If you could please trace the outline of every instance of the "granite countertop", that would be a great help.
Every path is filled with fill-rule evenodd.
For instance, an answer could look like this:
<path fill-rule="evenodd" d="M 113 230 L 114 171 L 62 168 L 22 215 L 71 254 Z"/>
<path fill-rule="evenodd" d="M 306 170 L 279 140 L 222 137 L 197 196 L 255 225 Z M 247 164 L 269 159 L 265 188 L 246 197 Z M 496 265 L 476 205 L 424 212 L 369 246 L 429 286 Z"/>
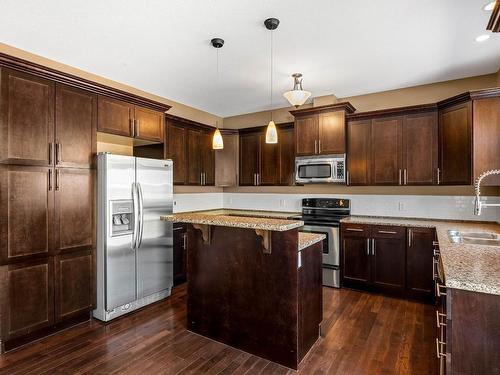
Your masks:
<path fill-rule="evenodd" d="M 300 251 L 312 245 L 325 239 L 326 239 L 326 235 L 325 234 L 313 233 L 303 232 L 299 232 L 298 235 L 298 251 Z"/>
<path fill-rule="evenodd" d="M 207 212 L 195 212 L 179 213 L 160 216 L 161 220 L 172 222 L 177 222 L 197 224 L 203 224 L 219 226 L 232 227 L 276 231 L 285 231 L 301 227 L 304 225 L 304 221 L 294 220 L 289 220 L 282 218 L 262 216 L 262 217 L 240 215 L 231 213 L 223 212 L 223 214 L 213 213 L 213 211 L 209 211 Z"/>
<path fill-rule="evenodd" d="M 492 294 L 500 295 L 500 247 L 471 244 L 459 244 L 451 242 L 448 236 L 448 230 L 457 230 L 465 232 L 492 232 L 500 234 L 500 225 L 492 223 L 418 219 L 354 216 L 342 219 L 343 223 L 403 226 L 416 227 L 435 228 L 438 239 L 446 287 Z"/>
<path fill-rule="evenodd" d="M 217 209 L 213 210 L 193 211 L 188 213 L 198 213 L 212 215 L 223 215 L 234 216 L 255 217 L 274 218 L 278 218 L 287 219 L 297 215 L 301 216 L 301 212 L 289 212 L 267 211 L 251 210 L 229 209 Z"/>

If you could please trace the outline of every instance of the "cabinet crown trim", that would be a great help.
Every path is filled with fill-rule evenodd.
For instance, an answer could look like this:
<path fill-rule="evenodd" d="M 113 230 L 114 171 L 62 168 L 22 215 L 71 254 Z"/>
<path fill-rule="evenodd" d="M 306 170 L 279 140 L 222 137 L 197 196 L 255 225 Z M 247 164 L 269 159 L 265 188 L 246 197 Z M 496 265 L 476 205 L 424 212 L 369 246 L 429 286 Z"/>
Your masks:
<path fill-rule="evenodd" d="M 170 105 L 140 96 L 102 84 L 98 83 L 67 73 L 63 72 L 22 59 L 2 53 L 0 53 L 0 67 L 4 67 L 35 75 L 47 79 L 82 89 L 99 94 L 131 103 L 140 106 L 164 112 L 168 111 L 171 107 Z"/>
<path fill-rule="evenodd" d="M 355 107 L 349 102 L 342 102 L 333 104 L 314 107 L 300 109 L 288 111 L 295 117 L 303 116 L 328 112 L 344 110 L 347 114 L 353 113 L 356 111 Z"/>
<path fill-rule="evenodd" d="M 431 103 L 427 104 L 417 105 L 411 106 L 399 107 L 384 109 L 349 114 L 346 116 L 347 120 L 364 119 L 366 118 L 383 117 L 395 115 L 403 115 L 419 113 L 426 112 L 437 111 L 438 107 L 435 103 Z"/>

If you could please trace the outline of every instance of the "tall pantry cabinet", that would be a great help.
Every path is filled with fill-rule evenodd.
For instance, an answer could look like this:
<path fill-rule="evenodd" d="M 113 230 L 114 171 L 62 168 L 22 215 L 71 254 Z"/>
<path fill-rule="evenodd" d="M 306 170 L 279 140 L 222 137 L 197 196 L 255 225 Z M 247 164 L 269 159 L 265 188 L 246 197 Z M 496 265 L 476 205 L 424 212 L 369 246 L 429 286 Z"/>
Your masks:
<path fill-rule="evenodd" d="M 0 67 L 0 319 L 0 341 L 3 350 L 5 344 L 48 327 L 72 320 L 87 319 L 94 304 L 94 279 L 93 270 L 95 245 L 94 202 L 94 158 L 96 143 L 97 94 L 13 69 Z"/>

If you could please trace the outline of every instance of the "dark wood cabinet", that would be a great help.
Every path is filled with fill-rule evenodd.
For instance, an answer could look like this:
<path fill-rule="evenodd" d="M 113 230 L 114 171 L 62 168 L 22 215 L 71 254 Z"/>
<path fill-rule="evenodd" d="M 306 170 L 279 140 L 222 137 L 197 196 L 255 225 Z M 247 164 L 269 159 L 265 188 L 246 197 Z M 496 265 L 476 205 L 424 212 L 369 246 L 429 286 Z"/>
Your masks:
<path fill-rule="evenodd" d="M 372 120 L 371 129 L 371 185 L 402 185 L 401 153 L 402 117 L 394 117 L 392 118 L 378 118 Z"/>
<path fill-rule="evenodd" d="M 405 287 L 406 250 L 405 235 L 405 227 L 400 227 L 372 226 L 371 231 L 372 242 L 371 247 L 372 262 L 371 269 L 372 282 L 376 289 L 390 293 L 403 294 Z M 431 281 L 432 279 L 428 276 Z"/>
<path fill-rule="evenodd" d="M 296 137 L 295 141 L 296 147 L 296 156 L 304 156 L 317 154 L 318 126 L 318 115 L 309 115 L 311 116 L 298 117 L 295 121 L 295 133 Z"/>
<path fill-rule="evenodd" d="M 279 185 L 292 185 L 295 180 L 294 171 L 295 173 L 295 140 L 294 127 L 289 128 L 280 130 L 279 133 L 279 158 L 280 162 L 279 179 Z"/>
<path fill-rule="evenodd" d="M 215 185 L 215 152 L 212 147 L 213 132 L 203 131 L 201 135 L 200 144 L 201 171 L 203 175 L 203 185 L 211 186 Z"/>
<path fill-rule="evenodd" d="M 215 185 L 221 187 L 238 186 L 238 174 L 239 152 L 239 138 L 237 130 L 228 130 L 221 129 L 224 145 L 223 149 L 214 151 L 215 155 Z"/>
<path fill-rule="evenodd" d="M 438 163 L 438 122 L 437 111 L 428 112 L 405 116 L 403 120 L 402 137 L 402 154 L 403 182 L 406 185 L 432 185 L 437 183 Z"/>
<path fill-rule="evenodd" d="M 173 183 L 177 185 L 182 185 L 186 183 L 187 179 L 187 170 L 186 166 L 187 162 L 187 128 L 172 121 L 168 121 L 167 127 L 166 150 L 166 157 L 173 160 Z"/>
<path fill-rule="evenodd" d="M 135 106 L 135 112 L 134 110 L 135 120 L 135 138 L 162 143 L 164 140 L 164 113 L 146 108 Z"/>
<path fill-rule="evenodd" d="M 0 169 L 0 264 L 4 264 L 49 255 L 53 247 L 54 227 L 54 194 L 55 182 L 53 170 L 46 167 L 3 165 Z"/>
<path fill-rule="evenodd" d="M 186 281 L 187 265 L 187 228 L 186 224 L 180 223 L 173 223 L 173 270 L 174 286 L 182 283 Z"/>
<path fill-rule="evenodd" d="M 318 154 L 343 154 L 346 152 L 345 137 L 345 111 L 336 111 L 319 114 L 318 146 Z"/>
<path fill-rule="evenodd" d="M 260 133 L 249 133 L 247 134 L 240 134 L 240 174 L 239 172 L 240 179 L 239 184 L 242 186 L 248 186 L 257 185 L 257 174 L 259 173 L 260 163 Z"/>
<path fill-rule="evenodd" d="M 55 170 L 55 180 L 54 184 L 55 196 L 55 246 L 54 250 L 56 253 L 79 250 L 91 249 L 95 246 L 94 195 L 94 170 L 86 169 L 81 169 L 59 168 Z"/>
<path fill-rule="evenodd" d="M 134 137 L 134 125 L 133 121 L 134 117 L 134 106 L 127 102 L 99 95 L 98 100 L 98 122 L 97 131 L 130 137 Z"/>
<path fill-rule="evenodd" d="M 28 334 L 39 329 L 50 326 L 54 323 L 54 288 L 53 257 L 47 257 L 42 259 L 28 262 L 0 266 L 0 292 L 1 340 L 7 340 Z"/>
<path fill-rule="evenodd" d="M 359 121 L 349 121 L 347 125 L 347 178 L 346 183 L 349 185 L 369 185 L 371 180 L 371 120 L 361 120 Z"/>
<path fill-rule="evenodd" d="M 55 109 L 55 161 L 56 165 L 64 167 L 71 167 L 92 168 L 96 149 L 97 100 L 97 95 L 84 90 L 79 89 L 66 85 L 56 84 Z"/>
<path fill-rule="evenodd" d="M 428 300 L 432 300 L 434 293 L 434 284 L 432 278 L 428 276 L 433 274 L 433 244 L 435 237 L 435 230 L 431 228 L 408 228 L 407 233 L 408 243 L 407 247 L 406 272 L 406 281 L 407 289 L 411 296 Z"/>
<path fill-rule="evenodd" d="M 55 321 L 58 322 L 86 313 L 94 307 L 94 297 L 95 280 L 93 254 L 91 249 L 85 251 L 75 252 L 59 255 L 55 257 L 55 280 L 54 284 L 55 306 Z"/>
<path fill-rule="evenodd" d="M 416 298 L 431 302 L 434 298 L 433 289 L 433 252 L 434 230 L 430 228 L 407 228 L 403 226 L 369 225 L 341 223 L 341 264 L 342 286 L 389 294 L 394 296 Z"/>
<path fill-rule="evenodd" d="M 202 137 L 201 130 L 193 129 L 187 129 L 187 185 L 202 185 L 202 177 L 201 156 L 201 152 L 200 145 Z"/>
<path fill-rule="evenodd" d="M 280 153 L 279 152 L 279 143 L 273 144 L 267 144 L 265 141 L 265 136 L 263 133 L 260 137 L 260 169 L 258 173 L 258 178 L 257 185 L 278 185 L 280 177 L 279 172 Z M 280 134 L 278 132 L 278 140 Z"/>
<path fill-rule="evenodd" d="M 54 111 L 54 94 L 55 86 L 54 82 L 35 76 L 5 68 L 0 68 L 0 162 L 4 163 L 36 165 L 53 165 Z"/>
<path fill-rule="evenodd" d="M 98 97 L 98 121 L 97 130 L 101 132 L 130 137 L 146 141 L 162 143 L 164 140 L 164 113 L 132 104 L 128 102 L 100 95 Z"/>
<path fill-rule="evenodd" d="M 439 115 L 439 140 L 440 162 L 440 183 L 447 185 L 470 185 L 472 182 L 472 160 L 471 156 L 472 134 L 472 103 L 469 101 L 464 103 L 441 109 Z"/>

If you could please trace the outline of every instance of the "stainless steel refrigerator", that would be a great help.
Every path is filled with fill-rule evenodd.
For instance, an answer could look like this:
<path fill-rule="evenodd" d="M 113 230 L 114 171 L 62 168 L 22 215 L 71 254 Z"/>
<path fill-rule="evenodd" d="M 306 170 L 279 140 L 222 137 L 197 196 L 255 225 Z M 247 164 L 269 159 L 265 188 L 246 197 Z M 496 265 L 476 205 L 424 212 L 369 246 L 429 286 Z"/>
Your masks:
<path fill-rule="evenodd" d="M 103 321 L 107 321 L 169 296 L 173 283 L 173 238 L 172 223 L 160 221 L 160 215 L 172 213 L 173 203 L 173 180 L 172 161 L 99 153 L 98 157 L 97 208 L 97 307 L 93 312 L 94 317 Z"/>

